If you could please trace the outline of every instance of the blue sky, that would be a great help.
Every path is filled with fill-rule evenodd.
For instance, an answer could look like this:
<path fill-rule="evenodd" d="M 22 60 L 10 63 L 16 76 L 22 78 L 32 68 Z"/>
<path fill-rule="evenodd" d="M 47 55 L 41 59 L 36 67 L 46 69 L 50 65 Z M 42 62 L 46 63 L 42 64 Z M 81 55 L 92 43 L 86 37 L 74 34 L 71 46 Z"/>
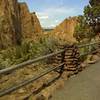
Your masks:
<path fill-rule="evenodd" d="M 83 13 L 84 6 L 86 6 L 88 4 L 89 0 L 19 0 L 19 2 L 26 2 L 29 8 L 30 12 L 36 12 L 37 15 L 39 19 L 42 26 L 43 27 L 54 27 L 63 21 L 64 19 L 69 17 L 70 16 L 82 15 Z"/>

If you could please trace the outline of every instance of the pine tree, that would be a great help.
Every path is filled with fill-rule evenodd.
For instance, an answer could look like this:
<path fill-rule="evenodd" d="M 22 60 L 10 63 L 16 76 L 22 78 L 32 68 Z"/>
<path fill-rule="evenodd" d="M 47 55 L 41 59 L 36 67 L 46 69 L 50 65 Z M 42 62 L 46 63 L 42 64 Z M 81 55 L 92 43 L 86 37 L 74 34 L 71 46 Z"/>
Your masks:
<path fill-rule="evenodd" d="M 100 33 L 100 0 L 91 0 L 89 1 L 89 5 L 87 5 L 84 9 L 84 13 L 87 23 L 91 26 L 92 26 L 93 29 L 95 33 Z"/>

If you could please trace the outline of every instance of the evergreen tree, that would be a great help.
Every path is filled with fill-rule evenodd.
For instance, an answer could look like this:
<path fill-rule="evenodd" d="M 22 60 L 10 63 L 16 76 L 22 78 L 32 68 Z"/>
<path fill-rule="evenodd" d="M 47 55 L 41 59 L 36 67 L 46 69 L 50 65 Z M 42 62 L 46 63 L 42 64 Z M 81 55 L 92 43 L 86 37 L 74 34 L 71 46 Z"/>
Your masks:
<path fill-rule="evenodd" d="M 75 28 L 74 36 L 78 42 L 81 42 L 85 39 L 89 41 L 91 41 L 92 37 L 93 39 L 95 35 L 92 28 L 87 24 L 84 16 L 78 16 L 78 23 L 76 27 Z"/>
<path fill-rule="evenodd" d="M 84 13 L 87 23 L 91 26 L 92 26 L 93 29 L 95 33 L 100 33 L 100 0 L 91 0 L 89 1 L 89 5 L 87 5 L 84 9 Z"/>

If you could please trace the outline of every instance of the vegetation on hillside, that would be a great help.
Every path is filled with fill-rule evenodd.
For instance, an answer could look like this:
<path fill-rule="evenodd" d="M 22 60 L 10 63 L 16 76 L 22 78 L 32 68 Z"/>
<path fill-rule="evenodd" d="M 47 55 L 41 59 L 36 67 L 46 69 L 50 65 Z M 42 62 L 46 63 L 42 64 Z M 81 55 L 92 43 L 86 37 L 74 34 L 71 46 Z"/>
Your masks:
<path fill-rule="evenodd" d="M 78 23 L 75 28 L 74 36 L 78 42 L 80 44 L 87 43 L 88 41 L 88 43 L 95 39 L 95 37 L 98 38 L 96 37 L 100 37 L 99 33 L 100 35 L 100 0 L 90 0 L 89 3 L 90 4 L 85 7 L 84 8 L 84 15 L 82 16 L 78 16 Z M 94 50 L 96 46 L 89 46 L 91 47 L 82 48 L 80 49 L 80 53 L 85 53 L 91 51 L 93 51 Z M 87 56 L 83 57 L 85 56 L 81 57 L 81 59 L 84 59 L 82 60 L 86 59 Z"/>
<path fill-rule="evenodd" d="M 97 36 L 99 32 L 100 34 L 100 0 L 90 0 L 89 2 L 89 6 L 88 4 L 84 9 L 84 15 L 88 24 L 91 26 L 96 34 Z"/>
<path fill-rule="evenodd" d="M 90 0 L 89 2 L 89 6 L 88 4 L 84 9 L 84 15 L 82 16 L 78 16 L 78 24 L 75 29 L 74 36 L 77 40 L 78 42 L 82 42 L 85 40 L 83 39 L 90 41 L 92 40 L 90 39 L 92 39 L 96 36 L 97 36 L 99 32 L 100 34 L 100 1 L 98 0 Z"/>
<path fill-rule="evenodd" d="M 78 42 L 83 42 L 84 40 L 91 41 L 91 40 L 95 35 L 94 31 L 93 31 L 92 27 L 91 27 L 87 24 L 84 16 L 78 16 L 78 23 L 75 28 L 74 36 Z"/>
<path fill-rule="evenodd" d="M 54 38 L 50 36 L 42 36 L 39 41 L 34 42 L 30 40 L 23 40 L 22 44 L 20 45 L 22 46 L 18 46 L 18 45 L 13 47 L 9 47 L 9 48 L 5 50 L 1 50 L 0 53 L 0 69 L 7 67 L 10 67 L 12 65 L 18 64 L 24 61 L 31 59 L 33 59 L 40 56 L 48 54 L 54 52 L 57 48 L 57 47 L 59 44 L 59 42 Z"/>
<path fill-rule="evenodd" d="M 58 45 L 62 44 L 66 41 L 62 41 L 59 39 L 58 41 L 58 37 L 50 36 L 52 35 L 46 35 L 46 34 L 39 37 L 42 37 L 38 40 L 34 42 L 29 39 L 23 39 L 21 45 L 17 46 L 19 45 L 13 46 L 15 47 L 10 47 L 5 50 L 0 50 L 0 69 L 11 66 L 11 65 L 18 64 L 24 61 L 38 57 L 42 55 L 43 55 L 54 52 L 54 50 L 58 49 Z M 90 0 L 89 5 L 87 5 L 84 9 L 84 15 L 82 16 L 78 16 L 78 23 L 75 29 L 74 36 L 79 43 L 83 43 L 84 41 L 86 42 L 90 42 L 94 37 L 98 35 L 99 32 L 100 34 L 100 0 Z M 3 30 L 2 25 L 0 25 L 0 30 Z M 1 40 L 4 38 L 0 37 L 1 39 Z M 44 30 L 47 31 L 51 31 L 49 30 Z M 1 43 L 0 46 L 2 46 Z M 2 44 L 2 40 L 1 42 Z M 87 47 L 86 49 L 88 49 Z M 6 46 L 6 43 L 5 44 Z"/>

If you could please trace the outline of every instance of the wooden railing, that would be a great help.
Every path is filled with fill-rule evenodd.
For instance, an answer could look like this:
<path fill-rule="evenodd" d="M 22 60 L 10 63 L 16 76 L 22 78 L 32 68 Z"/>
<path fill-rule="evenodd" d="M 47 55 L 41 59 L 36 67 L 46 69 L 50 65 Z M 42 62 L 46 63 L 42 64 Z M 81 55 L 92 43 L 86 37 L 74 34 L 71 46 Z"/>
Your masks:
<path fill-rule="evenodd" d="M 63 72 L 64 72 L 66 68 L 65 67 L 69 68 L 68 67 L 68 60 L 72 60 L 75 59 L 75 62 L 78 62 L 74 56 L 72 56 L 72 54 L 74 51 L 72 51 L 76 49 L 78 52 L 79 50 L 77 49 L 81 48 L 83 48 L 87 46 L 92 46 L 96 44 L 98 44 L 99 47 L 100 42 L 94 42 L 96 43 L 92 43 L 80 45 L 71 45 L 63 46 L 65 47 L 61 50 L 57 52 L 52 53 L 41 57 L 39 57 L 35 59 L 29 60 L 17 65 L 12 66 L 8 68 L 0 70 L 0 74 L 1 76 L 6 75 L 7 75 L 14 72 L 14 71 L 28 66 L 25 65 L 30 65 L 32 64 L 48 58 L 56 56 L 59 54 L 61 54 L 60 60 L 61 58 L 61 62 L 60 64 L 56 66 L 50 67 L 42 72 L 37 75 L 38 76 L 33 76 L 32 78 L 25 80 L 19 83 L 14 86 L 9 87 L 5 89 L 0 90 L 0 97 L 10 93 L 24 86 L 37 80 L 38 79 L 39 79 L 45 75 L 53 71 L 57 71 L 59 68 L 58 74 L 59 72 L 60 77 L 61 76 Z M 83 54 L 78 53 L 80 52 L 74 53 L 75 55 L 78 54 L 77 58 L 78 60 L 81 56 L 90 54 L 94 52 L 95 51 L 90 51 Z M 78 70 L 79 67 L 77 67 L 78 66 L 80 65 L 75 63 L 76 65 L 76 70 Z M 70 55 L 68 52 L 68 50 L 71 50 L 72 53 Z M 67 61 L 66 59 L 67 57 Z M 69 56 L 71 57 L 68 57 Z M 70 58 L 72 59 L 69 59 Z M 68 72 L 68 69 L 67 70 Z"/>

